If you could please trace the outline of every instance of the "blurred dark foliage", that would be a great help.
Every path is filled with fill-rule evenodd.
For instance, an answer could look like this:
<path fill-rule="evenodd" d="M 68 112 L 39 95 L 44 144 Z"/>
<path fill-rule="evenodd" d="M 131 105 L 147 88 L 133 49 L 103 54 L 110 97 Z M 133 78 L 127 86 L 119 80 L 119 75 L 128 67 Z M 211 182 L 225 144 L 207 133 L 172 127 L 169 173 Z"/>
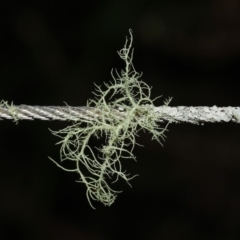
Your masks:
<path fill-rule="evenodd" d="M 174 97 L 172 105 L 200 106 L 198 105 L 239 106 L 240 20 L 240 0 L 180 1 L 176 0 L 150 1 L 139 0 L 135 1 L 93 1 L 80 2 L 54 2 L 34 1 L 30 4 L 16 3 L 12 1 L 1 1 L 0 6 L 1 29 L 0 34 L 0 98 L 16 104 L 43 105 L 64 105 L 64 101 L 73 106 L 84 106 L 94 88 L 93 82 L 99 85 L 110 79 L 110 69 L 124 67 L 116 52 L 122 48 L 129 28 L 133 28 L 135 55 L 135 68 L 144 73 L 143 78 L 153 89 L 153 96 Z M 116 184 L 116 188 L 125 190 L 119 196 L 115 204 L 108 208 L 95 202 L 96 210 L 91 209 L 86 199 L 84 186 L 75 182 L 77 176 L 63 172 L 50 162 L 47 155 L 59 160 L 59 146 L 53 146 L 59 140 L 50 134 L 48 128 L 56 130 L 69 124 L 60 122 L 22 121 L 17 125 L 9 121 L 0 121 L 0 239 L 72 239 L 143 239 L 153 240 L 160 239 L 189 240 L 240 239 L 240 125 L 226 123 L 195 126 L 188 124 L 171 125 L 164 147 L 151 140 L 151 136 L 142 133 L 138 141 L 146 147 L 134 149 L 138 162 L 122 162 L 129 173 L 141 175 L 132 181 L 132 189 L 122 181 Z M 156 105 L 161 105 L 164 98 L 157 100 Z"/>

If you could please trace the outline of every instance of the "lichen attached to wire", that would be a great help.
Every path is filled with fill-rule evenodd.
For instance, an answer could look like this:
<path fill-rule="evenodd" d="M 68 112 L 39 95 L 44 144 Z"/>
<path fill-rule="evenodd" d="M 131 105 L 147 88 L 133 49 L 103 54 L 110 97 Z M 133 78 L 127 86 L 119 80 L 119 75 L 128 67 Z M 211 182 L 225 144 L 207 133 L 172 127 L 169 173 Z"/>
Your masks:
<path fill-rule="evenodd" d="M 87 189 L 86 194 L 91 207 L 93 207 L 91 200 L 101 201 L 104 205 L 110 206 L 115 200 L 117 195 L 120 191 L 113 190 L 110 181 L 117 181 L 119 177 L 124 179 L 128 183 L 134 176 L 130 177 L 122 168 L 121 159 L 135 159 L 133 152 L 134 147 L 136 144 L 136 136 L 140 130 L 148 130 L 152 135 L 152 139 L 156 140 L 160 143 L 165 137 L 164 133 L 167 129 L 168 124 L 164 127 L 160 127 L 157 122 L 159 117 L 153 110 L 153 103 L 155 99 L 151 101 L 151 89 L 148 85 L 140 79 L 142 75 L 136 71 L 133 65 L 133 51 L 132 47 L 133 39 L 132 32 L 130 29 L 130 38 L 126 38 L 125 46 L 117 53 L 125 64 L 125 69 L 119 72 L 113 69 L 111 73 L 113 81 L 109 83 L 105 83 L 104 91 L 100 86 L 96 86 L 96 91 L 94 92 L 95 98 L 88 101 L 87 105 L 95 108 L 95 112 L 101 112 L 101 118 L 97 113 L 95 118 L 80 120 L 62 130 L 51 132 L 62 139 L 58 144 L 61 144 L 60 154 L 61 162 L 67 160 L 73 161 L 75 167 L 71 169 L 65 167 L 61 164 L 50 158 L 58 167 L 68 172 L 76 172 L 79 176 L 79 181 L 85 184 Z M 98 148 L 96 153 L 93 146 L 88 142 L 92 137 L 99 138 L 105 138 L 105 144 Z M 169 105 L 170 100 L 163 104 Z"/>
<path fill-rule="evenodd" d="M 18 123 L 19 118 L 17 116 L 16 112 L 16 108 L 13 103 L 12 101 L 11 105 L 7 103 L 9 102 L 2 100 L 0 102 L 0 107 L 7 109 L 9 113 L 10 113 L 12 117 L 14 122 L 16 122 L 17 125 Z"/>

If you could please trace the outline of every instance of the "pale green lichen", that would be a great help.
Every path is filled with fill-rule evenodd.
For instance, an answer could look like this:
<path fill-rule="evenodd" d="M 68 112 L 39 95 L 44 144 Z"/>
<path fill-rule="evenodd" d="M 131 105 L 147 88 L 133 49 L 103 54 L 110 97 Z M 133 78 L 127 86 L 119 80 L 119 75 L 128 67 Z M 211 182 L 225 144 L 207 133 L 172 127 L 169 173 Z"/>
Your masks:
<path fill-rule="evenodd" d="M 105 205 L 110 206 L 114 201 L 118 192 L 112 189 L 109 182 L 111 180 L 117 181 L 119 176 L 128 182 L 132 178 L 122 170 L 121 158 L 134 159 L 133 149 L 136 144 L 136 139 L 137 133 L 141 130 L 148 130 L 152 135 L 152 139 L 156 140 L 160 143 L 165 137 L 166 126 L 162 128 L 157 123 L 159 117 L 153 110 L 153 102 L 155 101 L 150 99 L 151 90 L 147 83 L 140 80 L 142 74 L 136 72 L 132 62 L 133 56 L 132 42 L 133 40 L 132 32 L 130 29 L 130 39 L 127 38 L 124 47 L 117 53 L 125 63 L 125 69 L 119 72 L 115 70 L 111 73 L 113 81 L 109 83 L 104 83 L 105 90 L 98 86 L 96 86 L 95 98 L 88 101 L 87 105 L 95 108 L 96 112 L 101 112 L 101 118 L 98 113 L 94 119 L 86 119 L 76 122 L 62 130 L 51 132 L 62 139 L 58 144 L 61 144 L 60 156 L 61 161 L 68 160 L 75 162 L 73 169 L 65 168 L 54 160 L 50 158 L 57 166 L 66 171 L 71 172 L 75 172 L 79 174 L 79 181 L 85 184 L 87 188 L 86 196 L 91 206 L 93 207 L 91 200 L 96 200 L 101 202 Z M 105 136 L 105 144 L 97 149 L 97 154 L 94 150 L 94 148 L 88 141 L 93 137 L 99 138 Z M 169 105 L 170 100 L 167 100 L 164 105 Z"/>
<path fill-rule="evenodd" d="M 7 101 L 1 100 L 0 105 L 0 107 L 7 109 L 11 116 L 12 116 L 14 123 L 15 121 L 17 125 L 18 123 L 18 121 L 19 119 L 16 112 L 16 108 L 13 103 L 13 101 L 10 106 Z"/>

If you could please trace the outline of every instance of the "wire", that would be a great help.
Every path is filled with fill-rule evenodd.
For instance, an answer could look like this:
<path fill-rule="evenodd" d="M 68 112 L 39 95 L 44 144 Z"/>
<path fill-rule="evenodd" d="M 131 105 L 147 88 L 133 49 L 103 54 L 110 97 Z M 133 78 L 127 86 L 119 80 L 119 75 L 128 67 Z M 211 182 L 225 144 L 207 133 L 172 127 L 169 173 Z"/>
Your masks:
<path fill-rule="evenodd" d="M 11 120 L 33 120 L 37 119 L 42 120 L 60 120 L 64 121 L 68 120 L 77 121 L 83 119 L 90 119 L 101 118 L 103 113 L 98 109 L 91 107 L 84 106 L 80 107 L 60 106 L 38 106 L 20 105 L 18 106 L 13 106 L 9 107 L 3 106 L 0 107 L 0 120 L 6 119 Z M 207 122 L 233 122 L 240 123 L 240 107 L 215 107 L 217 106 L 209 107 L 186 107 L 182 106 L 178 107 L 160 106 L 162 107 L 152 107 L 153 111 L 159 116 L 159 122 L 168 122 L 168 121 L 177 123 L 182 122 L 186 122 L 196 124 Z M 126 112 L 122 108 L 112 110 L 121 118 L 126 117 Z"/>
<path fill-rule="evenodd" d="M 21 120 L 33 120 L 37 119 L 42 120 L 63 120 L 61 121 L 71 120 L 76 121 L 80 119 L 87 119 L 92 118 L 96 115 L 100 115 L 100 113 L 97 113 L 94 108 L 88 107 L 79 107 L 57 106 L 40 106 L 18 105 L 20 106 L 13 105 L 15 106 L 10 108 L 6 107 L 0 107 L 0 119 L 6 119 L 10 120 L 14 119 Z"/>

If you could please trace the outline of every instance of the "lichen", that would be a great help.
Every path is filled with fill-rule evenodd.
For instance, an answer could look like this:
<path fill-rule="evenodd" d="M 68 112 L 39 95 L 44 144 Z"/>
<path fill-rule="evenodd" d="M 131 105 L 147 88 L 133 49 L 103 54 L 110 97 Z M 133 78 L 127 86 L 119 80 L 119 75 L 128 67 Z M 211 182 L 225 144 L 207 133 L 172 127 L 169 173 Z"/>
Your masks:
<path fill-rule="evenodd" d="M 73 169 L 66 168 L 61 164 L 50 158 L 58 167 L 68 172 L 76 172 L 79 176 L 79 181 L 85 184 L 87 189 L 86 194 L 91 207 L 93 207 L 91 200 L 101 201 L 104 205 L 110 206 L 115 200 L 117 195 L 120 191 L 113 190 L 110 181 L 111 180 L 117 181 L 119 177 L 124 179 L 127 183 L 135 176 L 131 176 L 122 170 L 121 158 L 136 159 L 133 153 L 134 146 L 138 144 L 136 140 L 137 135 L 140 130 L 148 130 L 152 135 L 152 139 L 156 140 L 160 143 L 165 137 L 164 133 L 167 129 L 167 125 L 163 127 L 159 127 L 158 120 L 159 116 L 153 110 L 153 103 L 155 99 L 151 101 L 151 89 L 148 84 L 141 80 L 142 74 L 136 71 L 133 64 L 133 51 L 132 47 L 133 39 L 132 32 L 130 29 L 130 38 L 126 38 L 125 46 L 118 53 L 119 57 L 125 62 L 125 69 L 120 71 L 114 70 L 111 73 L 113 81 L 108 83 L 104 83 L 105 87 L 96 86 L 95 97 L 87 102 L 87 106 L 94 107 L 96 112 L 101 113 L 101 117 L 98 113 L 93 119 L 86 119 L 75 122 L 70 126 L 58 131 L 52 131 L 53 134 L 61 138 L 61 141 L 57 143 L 61 145 L 60 154 L 61 162 L 66 160 L 73 161 L 75 166 Z M 105 138 L 105 144 L 98 148 L 97 154 L 92 146 L 88 141 L 93 137 L 98 138 Z M 163 104 L 169 105 L 170 99 Z"/>
<path fill-rule="evenodd" d="M 11 105 L 7 103 L 9 102 L 2 100 L 1 99 L 0 106 L 1 107 L 7 109 L 11 116 L 12 116 L 14 123 L 15 121 L 17 125 L 18 123 L 18 121 L 19 119 L 16 112 L 16 108 L 13 103 L 12 101 Z"/>

